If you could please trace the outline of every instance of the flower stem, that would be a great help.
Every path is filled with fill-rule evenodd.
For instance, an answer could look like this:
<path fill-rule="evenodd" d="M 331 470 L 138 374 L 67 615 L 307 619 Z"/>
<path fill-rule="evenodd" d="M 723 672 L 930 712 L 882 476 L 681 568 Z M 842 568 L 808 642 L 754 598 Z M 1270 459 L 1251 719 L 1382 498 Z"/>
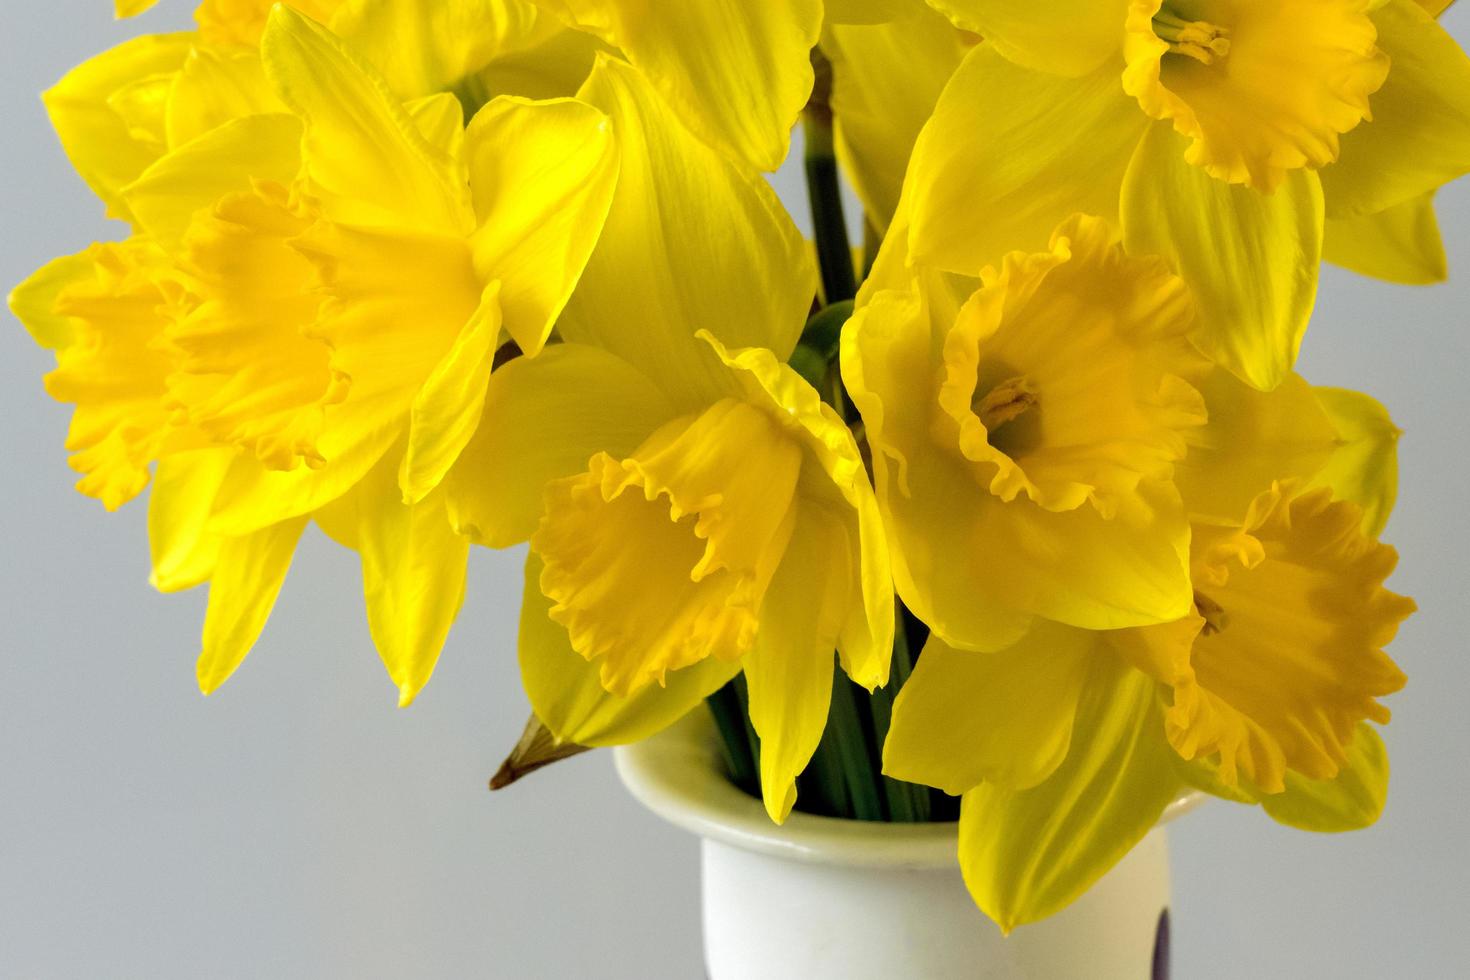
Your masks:
<path fill-rule="evenodd" d="M 706 701 L 721 736 L 720 740 L 731 781 L 748 793 L 759 794 L 759 778 L 758 759 L 752 746 L 746 735 L 747 714 L 739 694 L 736 683 L 732 680 L 718 691 L 707 697 Z"/>
<path fill-rule="evenodd" d="M 869 708 L 872 714 L 875 745 L 874 751 L 881 770 L 882 750 L 891 722 L 894 701 L 898 691 L 907 680 L 912 670 L 913 663 L 905 625 L 905 609 L 898 603 L 893 658 L 889 685 L 873 692 L 869 700 Z M 883 776 L 881 782 L 892 820 L 896 822 L 922 822 L 930 819 L 930 792 L 924 787 Z"/>
<path fill-rule="evenodd" d="M 815 82 L 812 96 L 803 114 L 803 132 L 805 139 L 805 170 L 825 303 L 830 305 L 851 299 L 856 295 L 857 287 L 852 251 L 848 236 L 839 183 L 830 97 L 832 78 L 831 65 L 819 51 L 813 51 Z"/>

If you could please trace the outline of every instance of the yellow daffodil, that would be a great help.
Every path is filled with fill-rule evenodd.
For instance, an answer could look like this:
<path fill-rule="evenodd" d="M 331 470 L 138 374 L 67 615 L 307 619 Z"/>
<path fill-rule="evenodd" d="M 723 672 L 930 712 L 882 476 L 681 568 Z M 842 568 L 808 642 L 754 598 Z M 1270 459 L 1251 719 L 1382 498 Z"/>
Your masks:
<path fill-rule="evenodd" d="M 1062 216 L 1078 210 L 1120 220 L 1129 248 L 1166 257 L 1195 293 L 1200 308 L 1193 339 L 1207 354 L 1259 388 L 1271 388 L 1287 376 L 1312 308 L 1325 233 L 1342 242 L 1328 250 L 1356 268 L 1411 282 L 1436 278 L 1440 259 L 1427 195 L 1470 168 L 1470 59 L 1414 0 L 1306 3 L 1140 0 L 1019 6 L 994 0 L 934 0 L 934 5 L 988 39 L 957 70 L 914 152 L 912 247 L 913 260 L 969 276 L 1013 247 L 1035 247 Z M 1393 245 L 1407 238 L 1418 243 L 1408 254 Z"/>
<path fill-rule="evenodd" d="M 1186 451 L 1188 433 L 1205 422 L 1204 402 L 1190 381 L 1207 367 L 1185 338 L 1193 319 L 1185 286 L 1159 260 L 1128 255 L 1103 221 L 1079 216 L 1059 227 L 1047 253 L 1013 253 L 975 280 L 915 278 L 906 287 L 870 290 L 843 335 L 842 372 L 871 444 L 876 488 L 895 552 L 894 575 L 903 600 L 933 631 L 956 646 L 995 650 L 1016 641 L 1036 615 L 1093 630 L 1176 620 L 1189 608 L 1188 525 L 1172 472 Z M 902 248 L 901 234 L 884 246 Z"/>
<path fill-rule="evenodd" d="M 1173 623 L 1093 632 L 1041 618 L 1009 648 L 990 653 L 959 650 L 938 635 L 932 637 L 897 702 L 885 754 L 885 772 L 963 795 L 960 862 L 980 906 L 1007 928 L 1052 914 L 1078 896 L 1140 840 L 1170 801 L 1191 784 L 1237 802 L 1259 803 L 1275 820 L 1312 830 L 1347 830 L 1373 823 L 1383 807 L 1388 771 L 1383 745 L 1366 721 L 1386 722 L 1389 714 L 1377 699 L 1402 687 L 1403 676 L 1382 651 L 1414 604 L 1381 587 L 1394 566 L 1395 552 L 1375 540 L 1394 501 L 1396 429 L 1376 401 L 1355 392 L 1313 388 L 1295 374 L 1271 392 L 1256 391 L 1220 368 L 1196 382 L 1208 408 L 1209 424 L 1186 431 L 1190 454 L 1176 466 L 1176 480 L 1191 522 L 1190 612 Z"/>
<path fill-rule="evenodd" d="M 132 221 L 136 216 L 128 197 L 129 185 L 199 173 L 190 161 L 171 165 L 166 158 L 228 123 L 250 115 L 288 112 L 266 77 L 258 46 L 272 3 L 265 0 L 209 0 L 197 12 L 199 31 L 137 37 L 77 67 L 44 96 L 48 111 L 70 160 L 114 216 Z M 596 42 L 521 0 L 299 0 L 284 5 L 327 25 L 351 45 L 357 57 L 369 63 L 397 97 L 407 102 L 446 92 L 456 93 L 470 117 L 495 94 L 548 98 L 573 95 L 590 70 Z M 238 150 L 219 154 L 227 166 L 238 167 L 233 155 L 249 150 L 247 141 Z"/>
<path fill-rule="evenodd" d="M 493 353 L 506 336 L 531 356 L 542 348 L 597 238 L 616 182 L 617 155 L 607 117 L 580 101 L 496 98 L 465 129 L 456 99 L 446 94 L 404 107 L 377 75 L 325 28 L 288 8 L 277 8 L 262 42 L 263 60 L 274 96 L 289 112 L 244 116 L 170 154 L 122 193 L 144 228 L 133 240 L 53 263 L 16 292 L 11 305 L 42 342 L 59 350 L 52 394 L 78 405 L 70 441 L 84 490 L 115 507 L 144 488 L 149 462 L 160 460 L 151 506 L 156 584 L 168 590 L 212 580 L 199 682 L 210 692 L 235 670 L 259 632 L 286 571 L 296 537 L 310 517 L 361 555 L 371 632 L 405 705 L 430 675 L 462 595 L 467 543 L 449 524 L 441 482 L 480 422 Z"/>
<path fill-rule="evenodd" d="M 600 746 L 644 737 L 675 720 L 743 669 L 749 683 L 751 717 L 759 736 L 766 807 L 775 820 L 784 820 L 795 799 L 794 781 L 821 739 L 831 695 L 834 647 L 849 675 L 868 688 L 886 682 L 892 640 L 893 600 L 880 519 L 856 443 L 840 417 L 783 361 L 793 348 L 816 286 L 808 248 L 759 176 L 698 141 L 638 71 L 605 57 L 580 95 L 612 118 L 623 160 L 618 189 L 603 235 L 557 331 L 564 340 L 536 358 L 514 360 L 491 375 L 486 409 L 498 422 L 481 428 L 450 477 L 450 506 L 460 526 L 479 542 L 499 547 L 530 539 L 520 641 L 522 676 L 536 714 L 559 738 Z"/>
<path fill-rule="evenodd" d="M 1006 929 L 1050 915 L 1077 897 L 1145 836 L 1168 804 L 1191 782 L 1242 802 L 1261 802 L 1269 814 L 1307 829 L 1340 830 L 1372 823 L 1381 807 L 1388 771 L 1381 743 L 1364 721 L 1387 722 L 1388 712 L 1377 699 L 1402 687 L 1404 676 L 1382 651 L 1414 604 L 1381 587 L 1394 564 L 1394 551 L 1361 533 L 1362 510 L 1322 489 L 1306 492 L 1279 483 L 1260 495 L 1236 526 L 1196 525 L 1194 611 L 1176 624 L 1094 633 L 1042 621 L 1012 647 L 996 653 L 963 652 L 931 639 L 897 702 L 885 754 L 885 772 L 963 794 L 960 861 L 970 890 L 982 908 Z"/>
<path fill-rule="evenodd" d="M 658 4 L 628 0 L 534 0 L 538 5 L 621 52 L 638 68 L 699 135 L 720 149 L 763 170 L 775 170 L 787 156 L 790 130 L 811 91 L 813 78 L 809 55 L 818 40 L 823 18 L 823 0 L 788 0 L 782 3 L 747 3 L 736 0 L 694 0 Z M 849 0 L 856 18 L 874 13 Z"/>

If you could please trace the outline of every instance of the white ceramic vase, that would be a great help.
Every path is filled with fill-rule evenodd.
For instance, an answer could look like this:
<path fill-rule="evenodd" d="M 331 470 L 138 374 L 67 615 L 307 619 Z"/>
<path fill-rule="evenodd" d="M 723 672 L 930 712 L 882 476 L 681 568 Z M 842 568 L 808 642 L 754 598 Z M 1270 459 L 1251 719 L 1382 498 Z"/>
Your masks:
<path fill-rule="evenodd" d="M 726 778 L 715 728 L 703 711 L 698 711 L 658 737 L 616 750 L 617 771 L 632 794 L 655 814 L 701 837 L 704 947 L 709 980 L 1102 980 L 1146 980 L 1168 976 L 1167 910 L 1170 892 L 1166 830 L 1161 824 L 1193 807 L 1198 796 L 1179 800 L 1138 847 L 1077 903 L 1047 921 L 1017 929 L 1008 938 L 972 903 L 956 865 L 956 824 L 882 824 L 793 813 L 783 827 L 772 825 L 759 801 L 743 793 Z"/>

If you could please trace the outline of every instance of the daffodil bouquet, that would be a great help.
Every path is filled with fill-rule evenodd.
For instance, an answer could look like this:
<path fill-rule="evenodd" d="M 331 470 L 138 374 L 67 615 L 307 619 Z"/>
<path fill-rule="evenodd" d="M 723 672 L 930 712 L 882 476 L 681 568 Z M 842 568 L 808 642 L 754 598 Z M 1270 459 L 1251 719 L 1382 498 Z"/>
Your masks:
<path fill-rule="evenodd" d="M 463 599 L 469 549 L 528 544 L 518 660 L 535 717 L 501 780 L 582 748 L 638 741 L 709 704 L 732 771 L 780 824 L 795 807 L 862 820 L 959 820 L 961 866 L 976 903 L 1006 928 L 1056 913 L 1112 867 L 1189 787 L 1261 808 L 1280 823 L 1325 832 L 1367 826 L 1383 808 L 1389 765 L 1376 728 L 1405 677 L 1383 651 L 1414 604 L 1384 587 L 1397 556 L 1378 540 L 1396 496 L 1395 425 L 1367 394 L 1314 386 L 1293 372 L 1324 259 L 1391 282 L 1429 283 L 1446 275 L 1431 198 L 1470 166 L 1470 64 L 1424 0 L 686 0 L 204 0 L 193 32 L 137 37 L 79 66 L 44 97 L 75 169 L 129 234 L 48 263 L 11 295 L 11 310 L 58 361 L 46 391 L 75 408 L 67 447 L 83 493 L 114 509 L 148 489 L 153 585 L 168 592 L 209 584 L 197 680 L 208 694 L 235 672 L 262 630 L 308 523 L 359 554 L 371 634 L 403 707 L 426 685 Z M 800 120 L 816 241 L 806 240 L 761 173 L 781 166 Z M 849 243 L 838 171 L 861 199 L 864 242 Z M 116 0 L 120 17 L 141 13 L 153 0 Z"/>

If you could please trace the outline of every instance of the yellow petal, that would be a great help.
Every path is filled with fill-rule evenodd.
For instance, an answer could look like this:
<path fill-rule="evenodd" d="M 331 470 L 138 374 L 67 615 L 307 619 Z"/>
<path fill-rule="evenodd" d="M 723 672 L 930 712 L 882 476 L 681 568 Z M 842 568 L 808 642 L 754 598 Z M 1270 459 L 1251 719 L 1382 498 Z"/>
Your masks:
<path fill-rule="evenodd" d="M 1334 451 L 1312 481 L 1312 485 L 1330 488 L 1335 497 L 1356 504 L 1363 512 L 1363 534 L 1375 538 L 1382 533 L 1396 501 L 1398 489 L 1397 441 L 1402 434 L 1382 405 L 1364 393 L 1343 389 L 1319 387 L 1313 390 L 1339 436 Z"/>
<path fill-rule="evenodd" d="M 1405 285 L 1427 285 L 1444 281 L 1448 275 L 1447 260 L 1433 204 L 1432 191 L 1375 213 L 1327 220 L 1323 248 L 1324 259 L 1363 275 Z"/>
<path fill-rule="evenodd" d="M 1061 78 L 1014 66 L 987 45 L 980 45 L 966 57 L 941 97 L 915 148 L 910 175 L 914 205 L 910 244 L 914 260 L 934 264 L 950 271 L 973 276 L 1011 250 L 1044 247 L 1057 224 L 1075 211 L 1115 218 L 1123 175 L 1147 122 L 1118 87 L 1116 69 L 1104 68 L 1078 79 Z"/>
<path fill-rule="evenodd" d="M 737 0 L 689 0 L 681 3 L 631 4 L 614 0 L 535 0 L 541 6 L 622 51 L 677 112 L 704 139 L 763 170 L 775 171 L 787 155 L 790 130 L 810 93 L 813 79 L 808 55 L 817 42 L 822 18 L 821 0 L 792 0 L 774 4 L 741 2 Z"/>
<path fill-rule="evenodd" d="M 616 194 L 601 238 L 558 327 L 564 339 L 601 346 L 639 368 L 686 410 L 702 407 L 724 392 L 725 372 L 693 332 L 704 328 L 730 346 L 768 347 L 784 362 L 796 342 L 815 291 L 815 266 L 809 249 L 766 181 L 722 158 L 686 129 L 644 78 L 624 63 L 603 57 L 579 96 L 611 117 L 622 160 Z"/>
<path fill-rule="evenodd" d="M 1042 5 L 1017 4 L 1008 0 L 928 0 L 929 4 L 949 16 L 957 26 L 979 34 L 1004 57 L 1023 67 L 1055 74 L 1080 76 L 1120 56 L 1128 0 L 1058 0 Z"/>
<path fill-rule="evenodd" d="M 215 495 L 230 465 L 234 452 L 228 449 L 206 449 L 172 456 L 158 462 L 149 499 L 148 527 L 152 569 L 150 583 L 161 592 L 183 591 L 206 581 L 214 572 L 224 541 L 206 528 Z"/>
<path fill-rule="evenodd" d="M 301 117 L 307 127 L 302 149 L 305 169 L 313 193 L 321 197 L 327 214 L 335 220 L 362 225 L 389 225 L 425 232 L 462 235 L 471 219 L 459 167 L 424 139 L 405 110 L 377 74 L 356 59 L 330 31 L 304 16 L 278 4 L 262 41 L 262 55 L 268 76 L 279 97 Z"/>
<path fill-rule="evenodd" d="M 1062 764 L 1048 779 L 1032 789 L 1013 792 L 987 782 L 963 795 L 959 847 L 960 866 L 970 892 L 980 908 L 1005 930 L 1050 916 L 1076 899 L 1128 853 L 1153 826 L 1181 788 L 1164 738 L 1153 683 L 1145 676 L 1099 656 L 1080 700 L 1070 750 Z"/>
<path fill-rule="evenodd" d="M 894 620 L 894 601 L 888 547 L 875 497 L 858 447 L 848 426 L 791 367 L 779 363 L 769 351 L 756 348 L 730 352 L 707 334 L 703 334 L 730 369 L 747 400 L 760 406 L 806 448 L 808 455 L 798 485 L 798 495 L 809 504 L 814 517 L 837 522 L 842 534 L 832 543 L 830 561 L 845 568 L 848 579 L 838 617 L 840 623 L 837 644 L 842 666 L 854 682 L 869 689 L 886 684 L 892 659 Z"/>
<path fill-rule="evenodd" d="M 258 50 L 253 46 L 248 49 L 195 48 L 172 79 L 168 95 L 165 120 L 169 147 L 178 148 L 226 123 L 256 114 L 286 112 L 287 108 L 277 97 L 267 81 Z"/>
<path fill-rule="evenodd" d="M 330 408 L 327 425 L 316 445 L 324 461 L 318 468 L 300 467 L 289 470 L 270 470 L 251 454 L 238 455 L 222 485 L 210 523 L 212 531 L 233 536 L 243 534 L 291 517 L 310 513 L 340 497 L 359 482 L 375 466 L 402 435 L 406 419 L 400 405 L 377 398 L 361 402 L 350 398 Z"/>
<path fill-rule="evenodd" d="M 474 270 L 471 250 L 463 237 L 420 233 L 402 229 L 363 229 L 319 220 L 290 243 L 315 267 L 317 283 L 313 292 L 325 299 L 309 334 L 332 347 L 332 368 L 351 381 L 351 399 L 396 402 L 405 415 L 416 393 L 443 359 L 481 305 L 485 285 Z"/>
<path fill-rule="evenodd" d="M 1392 57 L 1392 69 L 1384 86 L 1372 97 L 1373 120 L 1343 138 L 1340 160 L 1321 174 L 1330 216 L 1337 218 L 1374 214 L 1433 190 L 1470 170 L 1470 59 L 1451 36 L 1411 0 L 1392 0 L 1371 14 L 1379 34 L 1379 45 Z"/>
<path fill-rule="evenodd" d="M 121 192 L 139 230 L 152 237 L 164 250 L 175 251 L 197 212 L 210 207 L 230 193 L 249 191 L 254 179 L 289 185 L 299 171 L 301 126 L 295 117 L 283 114 L 248 116 L 222 125 L 190 143 L 161 157 Z"/>
<path fill-rule="evenodd" d="M 254 47 L 259 43 L 271 11 L 277 0 L 202 0 L 195 13 L 201 36 L 211 44 L 225 46 L 231 45 Z M 340 6 L 342 0 L 282 0 L 283 5 L 323 24 L 329 23 L 335 10 Z"/>
<path fill-rule="evenodd" d="M 462 158 L 465 133 L 464 105 L 452 93 L 444 92 L 405 103 L 405 108 L 423 136 L 431 145 L 439 149 L 452 158 Z"/>
<path fill-rule="evenodd" d="M 79 325 L 69 316 L 60 312 L 57 307 L 61 294 L 75 283 L 84 282 L 94 275 L 93 252 L 88 251 L 56 258 L 45 265 L 12 290 L 7 299 L 8 307 L 40 347 L 53 350 L 67 347 L 75 341 L 78 331 L 86 329 L 84 325 Z"/>
<path fill-rule="evenodd" d="M 1051 776 L 1068 752 L 1078 703 L 1099 653 L 1095 634 L 1040 620 L 1016 644 L 997 652 L 960 651 L 931 636 L 896 700 L 891 727 L 883 749 L 883 773 L 893 778 L 933 786 L 958 796 L 987 781 L 1008 789 L 1027 789 Z"/>
<path fill-rule="evenodd" d="M 831 105 L 836 117 L 837 144 L 844 173 L 850 177 L 868 217 L 880 231 L 886 231 L 896 210 L 905 172 L 919 132 L 933 111 L 942 89 L 971 45 L 946 20 L 921 2 L 887 5 L 888 16 L 883 23 L 829 24 L 821 48 L 833 65 Z M 904 79 L 903 85 L 892 84 L 899 76 Z"/>
<path fill-rule="evenodd" d="M 369 626 L 376 648 L 399 694 L 399 707 L 408 707 L 429 680 L 464 597 L 469 542 L 454 531 L 448 519 L 442 489 L 411 505 L 402 504 L 391 456 L 378 465 L 361 484 L 329 506 L 325 521 L 355 528 L 354 540 L 360 557 Z"/>
<path fill-rule="evenodd" d="M 120 19 L 131 18 L 152 8 L 159 0 L 115 0 L 115 18 Z"/>
<path fill-rule="evenodd" d="M 891 0 L 825 0 L 825 20 L 827 24 L 874 24 L 883 23 L 902 14 L 902 9 L 896 10 Z"/>
<path fill-rule="evenodd" d="M 1338 445 L 1338 433 L 1312 389 L 1299 375 L 1291 372 L 1275 390 L 1262 393 L 1223 369 L 1216 369 L 1199 385 L 1207 406 L 1209 424 L 1189 432 L 1190 451 L 1176 468 L 1176 481 L 1192 519 L 1228 523 L 1238 521 L 1255 497 L 1277 480 L 1310 479 L 1325 464 Z"/>
<path fill-rule="evenodd" d="M 1362 829 L 1374 824 L 1382 813 L 1387 797 L 1389 777 L 1389 758 L 1381 737 L 1372 726 L 1365 723 L 1358 726 L 1348 747 L 1347 758 L 1336 776 L 1328 780 L 1312 780 L 1293 773 L 1287 775 L 1285 792 L 1264 797 L 1261 802 L 1266 813 L 1279 823 L 1299 829 L 1320 832 L 1341 832 Z"/>
<path fill-rule="evenodd" d="M 375 66 L 398 96 L 406 100 L 457 88 L 499 56 L 534 44 L 547 37 L 550 18 L 520 0 L 381 0 L 346 0 L 331 22 L 333 32 L 348 42 L 367 62 Z"/>
<path fill-rule="evenodd" d="M 792 533 L 797 482 L 802 466 L 802 449 L 768 414 L 743 402 L 727 398 L 696 417 L 683 417 L 666 424 L 624 461 L 599 452 L 582 474 L 553 482 L 546 489 L 545 517 L 530 543 L 544 564 L 539 588 L 554 601 L 550 616 L 567 628 L 574 648 L 586 658 L 600 661 L 604 686 L 623 697 L 673 671 L 712 656 L 733 661 L 744 655 L 755 638 L 763 600 Z"/>
<path fill-rule="evenodd" d="M 678 414 L 650 381 L 622 360 L 599 349 L 577 344 L 556 344 L 534 359 L 518 358 L 495 370 L 490 379 L 483 414 L 488 421 L 480 426 L 446 480 L 450 512 L 456 527 L 477 543 L 501 549 L 528 539 L 534 532 L 542 515 L 545 484 L 584 470 L 590 458 L 600 451 L 619 457 L 629 456 L 648 435 Z"/>
<path fill-rule="evenodd" d="M 168 145 L 167 130 L 167 106 L 173 78 L 172 73 L 164 72 L 133 80 L 108 95 L 107 105 L 123 122 L 130 138 L 141 145 L 163 148 Z"/>
<path fill-rule="evenodd" d="M 1130 167 L 1121 200 L 1125 239 L 1131 252 L 1165 256 L 1191 288 L 1197 301 L 1198 321 L 1192 338 L 1207 355 L 1259 389 L 1270 390 L 1282 382 L 1293 365 L 1315 301 L 1322 242 L 1323 212 L 1321 184 L 1314 173 L 1300 169 L 1289 174 L 1276 192 L 1268 195 L 1217 180 L 1183 159 L 1183 140 L 1163 124 L 1155 124 L 1146 134 Z"/>
<path fill-rule="evenodd" d="M 762 608 L 759 631 L 742 664 L 748 684 L 750 720 L 760 740 L 760 777 L 766 812 L 775 823 L 783 823 L 796 801 L 795 777 L 808 765 L 826 726 L 833 685 L 833 651 L 851 601 L 852 572 L 847 566 L 846 529 L 838 516 L 826 514 L 820 505 L 798 504 L 797 525 Z"/>
<path fill-rule="evenodd" d="M 192 32 L 166 35 L 146 35 L 129 41 L 76 67 L 42 97 L 66 154 L 81 177 L 118 217 L 128 217 L 118 192 L 139 175 L 160 155 L 164 147 L 158 143 L 133 139 L 126 121 L 109 105 L 109 97 L 132 82 L 178 70 L 195 42 Z"/>
<path fill-rule="evenodd" d="M 1161 0 L 1132 0 L 1129 6 L 1123 86 L 1151 117 L 1170 121 L 1177 132 L 1191 140 L 1183 157 L 1218 179 L 1271 193 L 1293 169 L 1326 167 L 1338 158 L 1341 136 L 1370 117 L 1370 96 L 1380 88 L 1389 72 L 1390 58 L 1375 44 L 1376 31 L 1363 2 L 1303 4 L 1264 2 L 1181 6 Z"/>
<path fill-rule="evenodd" d="M 528 356 L 538 354 L 550 334 L 599 239 L 617 185 L 618 155 L 610 120 L 594 108 L 571 98 L 540 103 L 506 97 L 494 99 L 475 116 L 466 135 L 466 154 L 479 229 L 473 239 L 475 263 L 482 279 L 498 279 L 502 282 L 501 302 L 506 330 Z"/>
<path fill-rule="evenodd" d="M 398 473 L 405 504 L 417 503 L 438 486 L 480 424 L 497 341 L 501 327 L 500 284 L 494 281 L 486 290 L 480 306 L 444 358 L 425 381 L 411 405 L 407 447 Z"/>
<path fill-rule="evenodd" d="M 599 52 L 611 52 L 604 43 L 589 34 L 562 25 L 559 20 L 543 11 L 538 28 L 556 28 L 545 33 L 538 30 L 541 39 L 531 46 L 502 51 L 466 85 L 458 89 L 471 105 L 482 103 L 495 94 L 510 94 L 536 99 L 560 98 L 575 95 L 587 78 Z"/>
<path fill-rule="evenodd" d="M 195 667 L 200 690 L 207 695 L 218 689 L 238 668 L 262 631 L 283 583 L 306 519 L 296 518 L 246 536 L 225 541 L 220 547 L 214 575 L 211 580 L 201 651 Z"/>
<path fill-rule="evenodd" d="M 527 558 L 518 643 L 522 682 L 535 714 L 559 739 L 587 746 L 603 746 L 629 743 L 651 736 L 700 706 L 705 698 L 719 689 L 740 671 L 740 663 L 709 658 L 687 668 L 667 673 L 663 685 L 651 685 L 626 698 L 609 693 L 601 684 L 599 664 L 587 661 L 572 648 L 566 630 L 549 617 L 551 603 L 538 589 L 543 566 L 533 551 Z"/>

